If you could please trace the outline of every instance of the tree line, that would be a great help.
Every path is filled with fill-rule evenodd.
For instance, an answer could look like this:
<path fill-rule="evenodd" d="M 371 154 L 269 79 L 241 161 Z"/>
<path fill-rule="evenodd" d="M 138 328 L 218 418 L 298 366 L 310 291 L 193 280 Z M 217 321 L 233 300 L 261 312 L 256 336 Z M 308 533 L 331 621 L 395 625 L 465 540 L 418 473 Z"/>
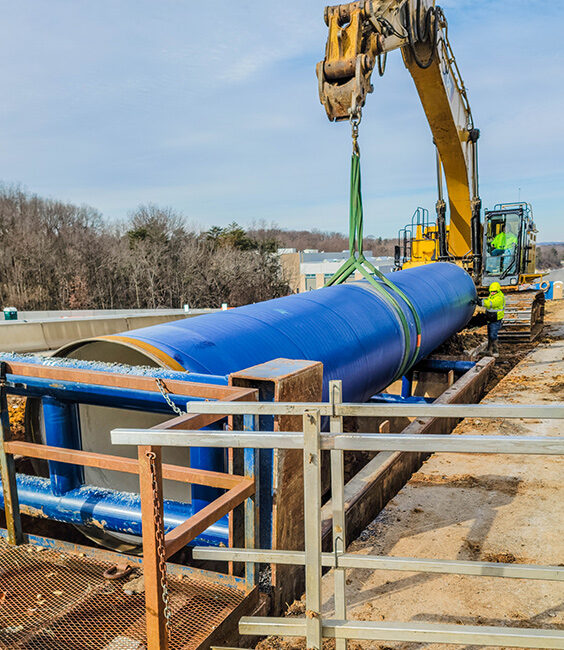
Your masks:
<path fill-rule="evenodd" d="M 259 224 L 253 224 L 248 232 L 253 237 L 259 240 L 264 239 L 276 239 L 280 248 L 294 248 L 298 250 L 315 249 L 326 252 L 340 252 L 349 249 L 349 240 L 348 236 L 338 232 L 324 232 L 317 229 L 307 230 L 292 230 L 282 229 L 275 225 L 268 226 L 263 222 Z M 387 239 L 370 235 L 363 238 L 363 248 L 365 252 L 371 252 L 376 256 L 394 256 L 394 245 L 397 244 L 397 239 Z"/>
<path fill-rule="evenodd" d="M 538 270 L 548 270 L 560 268 L 564 259 L 564 244 L 556 244 L 552 245 L 545 245 L 537 246 L 537 253 L 536 262 Z"/>
<path fill-rule="evenodd" d="M 257 240 L 236 224 L 199 233 L 188 226 L 184 218 L 172 210 L 151 205 L 141 206 L 120 223 L 109 223 L 95 209 L 42 198 L 12 187 L 0 187 L 0 306 L 16 306 L 19 310 L 148 308 L 171 307 L 219 307 L 223 303 L 235 306 L 287 295 L 289 287 L 283 276 L 276 250 L 277 240 L 264 236 Z"/>

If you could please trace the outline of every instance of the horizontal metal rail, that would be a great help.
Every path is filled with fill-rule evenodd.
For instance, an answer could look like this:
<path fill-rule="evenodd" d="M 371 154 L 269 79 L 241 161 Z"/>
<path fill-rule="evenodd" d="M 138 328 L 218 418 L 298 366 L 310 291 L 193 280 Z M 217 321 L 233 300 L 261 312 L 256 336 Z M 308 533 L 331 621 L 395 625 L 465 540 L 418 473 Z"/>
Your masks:
<path fill-rule="evenodd" d="M 530 454 L 539 455 L 564 455 L 564 438 L 540 436 L 522 436 L 518 437 L 461 435 L 455 436 L 431 435 L 375 434 L 370 433 L 342 434 L 321 433 L 320 438 L 320 447 L 325 450 L 400 451 L 417 452 Z M 267 432 L 251 433 L 243 431 L 215 432 L 188 431 L 161 429 L 133 429 L 117 428 L 111 431 L 112 444 L 125 445 L 143 445 L 205 447 L 304 449 L 304 437 L 303 433 L 287 432 Z"/>
<path fill-rule="evenodd" d="M 106 469 L 119 472 L 135 474 L 139 474 L 139 465 L 136 459 L 71 449 L 49 446 L 38 443 L 31 443 L 20 441 L 9 441 L 4 443 L 5 453 L 20 456 Z M 253 482 L 251 479 L 238 475 L 166 464 L 162 465 L 163 478 L 170 480 L 187 483 L 227 489 Z"/>
<path fill-rule="evenodd" d="M 335 568 L 383 570 L 462 575 L 555 581 L 564 581 L 564 567 L 552 566 L 519 565 L 490 562 L 466 561 L 370 555 L 322 553 L 321 558 L 322 566 Z M 272 563 L 294 565 L 305 565 L 305 551 L 268 550 L 233 548 L 193 547 L 193 558 L 201 560 Z"/>
<path fill-rule="evenodd" d="M 255 484 L 253 479 L 244 478 L 242 482 L 217 498 L 188 519 L 165 534 L 165 550 L 167 559 L 188 544 L 209 527 L 231 511 L 255 493 Z"/>
<path fill-rule="evenodd" d="M 348 569 L 364 569 L 555 581 L 564 581 L 564 567 L 520 565 L 486 562 L 347 554 L 336 542 L 345 535 L 340 523 L 333 531 L 333 553 L 321 553 L 320 475 L 320 453 L 323 448 L 331 451 L 332 494 L 335 526 L 336 507 L 342 513 L 344 506 L 344 477 L 342 452 L 346 450 L 547 455 L 564 455 L 564 438 L 542 436 L 418 435 L 359 433 L 342 433 L 342 416 L 390 416 L 466 418 L 507 418 L 564 419 L 564 404 L 540 406 L 409 404 L 342 404 L 334 394 L 341 382 L 331 382 L 331 403 L 281 403 L 209 402 L 187 406 L 191 413 L 223 415 L 300 415 L 304 418 L 302 432 L 184 431 L 179 427 L 172 431 L 166 428 L 142 429 L 114 429 L 111 434 L 113 444 L 204 447 L 297 449 L 303 451 L 304 485 L 305 551 L 195 547 L 195 559 L 252 563 L 292 564 L 306 567 L 306 619 L 246 617 L 240 620 L 239 631 L 246 635 L 306 636 L 307 647 L 321 650 L 323 638 L 335 638 L 337 650 L 344 650 L 348 639 L 429 643 L 448 643 L 499 647 L 564 648 L 564 631 L 524 628 L 432 624 L 415 622 L 380 622 L 347 620 L 344 571 Z M 335 620 L 322 617 L 321 583 L 321 566 L 334 568 L 335 586 Z M 321 416 L 331 416 L 331 433 L 321 433 Z"/>
<path fill-rule="evenodd" d="M 553 405 L 522 405 L 484 404 L 393 404 L 348 403 L 336 404 L 326 403 L 245 402 L 241 400 L 236 403 L 211 402 L 187 404 L 187 412 L 192 413 L 234 415 L 245 414 L 268 415 L 303 415 L 304 410 L 318 410 L 321 416 L 342 416 L 377 417 L 384 416 L 413 417 L 453 418 L 467 418 L 471 417 L 484 418 L 520 419 L 521 418 L 564 419 L 564 403 Z"/>
<path fill-rule="evenodd" d="M 405 622 L 344 621 L 328 619 L 322 619 L 322 636 L 326 638 L 344 639 L 392 641 L 428 643 L 447 643 L 461 645 L 481 645 L 497 647 L 539 648 L 563 650 L 564 646 L 564 632 L 559 630 L 501 627 L 457 625 L 421 623 L 416 621 Z M 239 624 L 241 634 L 253 636 L 262 635 L 291 636 L 302 637 L 306 635 L 306 619 L 292 618 L 242 617 Z"/>

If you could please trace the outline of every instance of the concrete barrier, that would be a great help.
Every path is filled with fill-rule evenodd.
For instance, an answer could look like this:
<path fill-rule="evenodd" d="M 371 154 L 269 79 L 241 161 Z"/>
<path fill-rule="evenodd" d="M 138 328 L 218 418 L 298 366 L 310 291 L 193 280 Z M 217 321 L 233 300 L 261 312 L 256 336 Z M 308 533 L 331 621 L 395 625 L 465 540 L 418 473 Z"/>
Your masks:
<path fill-rule="evenodd" d="M 68 312 L 63 317 L 32 320 L 0 321 L 0 351 L 21 353 L 53 350 L 76 340 L 117 333 L 165 322 L 211 313 L 218 310 L 211 309 L 207 310 L 194 310 L 187 312 L 180 310 L 146 311 L 141 312 L 123 310 L 111 312 L 107 317 L 102 316 L 103 311 L 97 311 L 94 316 L 67 317 Z M 46 312 L 52 314 L 57 312 Z"/>
<path fill-rule="evenodd" d="M 39 322 L 32 322 L 26 323 L 15 321 L 7 321 L 5 322 L 0 322 L 0 351 L 5 352 L 13 352 L 22 353 L 34 351 L 39 351 L 48 349 L 44 336 L 42 324 Z"/>

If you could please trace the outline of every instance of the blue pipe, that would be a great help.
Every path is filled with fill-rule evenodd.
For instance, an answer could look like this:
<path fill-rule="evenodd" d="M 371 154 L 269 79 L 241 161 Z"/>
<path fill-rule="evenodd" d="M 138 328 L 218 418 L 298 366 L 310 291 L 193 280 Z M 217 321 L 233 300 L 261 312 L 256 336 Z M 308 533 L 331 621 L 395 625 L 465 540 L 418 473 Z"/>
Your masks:
<path fill-rule="evenodd" d="M 341 378 L 343 385 L 343 400 L 348 401 L 365 401 L 390 383 L 400 367 L 406 343 L 398 316 L 393 307 L 379 295 L 367 281 L 359 281 L 294 295 L 212 314 L 157 325 L 124 333 L 118 337 L 143 351 L 147 346 L 158 350 L 184 368 L 193 372 L 224 375 L 277 358 L 320 360 L 324 365 L 324 399 L 327 399 L 328 381 Z M 461 268 L 449 263 L 435 263 L 394 273 L 388 276 L 409 298 L 420 316 L 422 331 L 421 346 L 417 359 L 422 359 L 445 340 L 465 326 L 473 314 L 476 291 L 471 277 Z M 415 351 L 416 333 L 414 319 L 406 304 L 399 298 L 411 332 L 410 350 Z M 111 342 L 112 335 L 103 339 Z"/>
<path fill-rule="evenodd" d="M 95 526 L 114 532 L 141 536 L 141 519 L 140 496 L 136 494 L 105 489 L 89 486 L 82 486 L 68 491 L 62 495 L 57 495 L 52 491 L 50 479 L 22 474 L 16 475 L 21 511 L 34 516 L 45 517 L 61 522 L 84 526 Z M 195 500 L 190 505 L 170 500 L 164 500 L 164 522 L 165 532 L 179 525 L 208 503 Z M 228 518 L 225 516 L 209 528 L 197 538 L 197 544 L 214 545 L 228 545 Z M 4 507 L 3 494 L 0 490 L 0 508 Z"/>
<path fill-rule="evenodd" d="M 49 446 L 55 446 L 72 449 L 80 449 L 80 439 L 78 425 L 77 405 L 69 402 L 62 402 L 51 397 L 45 396 L 42 401 L 45 438 L 45 444 Z M 80 486 L 83 482 L 83 467 L 56 461 L 49 461 L 50 482 L 52 491 L 55 496 L 62 496 L 67 492 Z"/>
<path fill-rule="evenodd" d="M 409 372 L 402 377 L 401 390 L 401 397 L 406 398 L 411 397 L 413 388 L 413 372 Z"/>
<path fill-rule="evenodd" d="M 316 360 L 323 363 L 324 399 L 327 399 L 327 383 L 334 378 L 343 380 L 343 401 L 366 401 L 391 383 L 400 368 L 406 346 L 415 352 L 416 328 L 411 311 L 402 299 L 398 300 L 409 326 L 410 340 L 406 341 L 399 317 L 392 306 L 365 280 L 295 295 L 190 319 L 167 323 L 94 340 L 135 348 L 140 353 L 166 361 L 172 367 L 194 373 L 223 378 L 231 373 L 277 358 Z M 421 320 L 421 347 L 414 363 L 424 358 L 446 339 L 466 325 L 473 313 L 476 292 L 472 279 L 464 270 L 450 263 L 436 263 L 391 274 L 391 278 L 411 301 Z M 88 490 L 94 490 L 96 508 L 104 508 L 111 500 L 110 496 L 99 499 L 100 489 L 83 486 L 58 497 L 46 489 L 38 493 L 41 499 L 28 490 L 20 495 L 21 504 L 58 500 L 50 512 L 59 517 L 69 508 L 68 518 L 83 524 L 83 516 L 94 524 L 104 521 L 108 530 L 119 531 L 122 525 L 129 531 L 140 516 L 138 496 L 129 494 L 130 509 L 104 511 L 111 519 L 90 517 Z M 222 450 L 193 450 L 192 467 L 223 471 L 224 458 Z M 90 396 L 84 395 L 81 400 L 102 399 L 102 404 L 135 407 L 138 396 L 132 395 L 116 404 L 107 389 L 88 387 Z M 58 354 L 71 353 L 92 340 L 71 345 Z M 64 389 L 59 394 L 54 387 L 50 397 L 65 399 Z M 144 394 L 143 401 L 150 400 L 155 396 Z M 82 497 L 72 501 L 76 490 Z"/>
<path fill-rule="evenodd" d="M 9 373 L 5 376 L 8 381 L 16 385 L 10 388 L 10 393 L 30 397 L 41 397 L 48 396 L 55 401 L 74 401 L 79 403 L 160 413 L 173 415 L 172 411 L 160 393 L 140 390 L 119 388 L 108 386 L 75 382 L 63 381 L 24 376 L 13 375 Z M 185 396 L 171 393 L 170 397 L 178 408 L 185 409 L 186 401 L 205 401 L 204 398 Z"/>
<path fill-rule="evenodd" d="M 426 404 L 434 402 L 434 398 L 426 398 L 422 396 L 407 396 L 383 393 L 379 393 L 370 398 L 369 402 L 374 403 L 403 404 Z"/>
<path fill-rule="evenodd" d="M 415 368 L 416 371 L 435 371 L 446 372 L 453 370 L 457 373 L 462 374 L 471 370 L 477 363 L 470 361 L 444 360 L 439 359 L 423 359 Z"/>

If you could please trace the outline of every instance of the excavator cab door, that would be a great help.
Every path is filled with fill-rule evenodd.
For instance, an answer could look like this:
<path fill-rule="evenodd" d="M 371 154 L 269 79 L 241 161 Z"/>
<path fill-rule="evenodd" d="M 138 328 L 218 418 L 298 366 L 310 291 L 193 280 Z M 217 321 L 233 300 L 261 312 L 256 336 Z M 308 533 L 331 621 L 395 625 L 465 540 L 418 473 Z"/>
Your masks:
<path fill-rule="evenodd" d="M 494 280 L 505 286 L 518 286 L 524 261 L 523 254 L 526 242 L 525 221 L 523 208 L 517 204 L 516 208 L 485 210 L 484 245 L 484 261 L 483 286 L 489 286 Z"/>

